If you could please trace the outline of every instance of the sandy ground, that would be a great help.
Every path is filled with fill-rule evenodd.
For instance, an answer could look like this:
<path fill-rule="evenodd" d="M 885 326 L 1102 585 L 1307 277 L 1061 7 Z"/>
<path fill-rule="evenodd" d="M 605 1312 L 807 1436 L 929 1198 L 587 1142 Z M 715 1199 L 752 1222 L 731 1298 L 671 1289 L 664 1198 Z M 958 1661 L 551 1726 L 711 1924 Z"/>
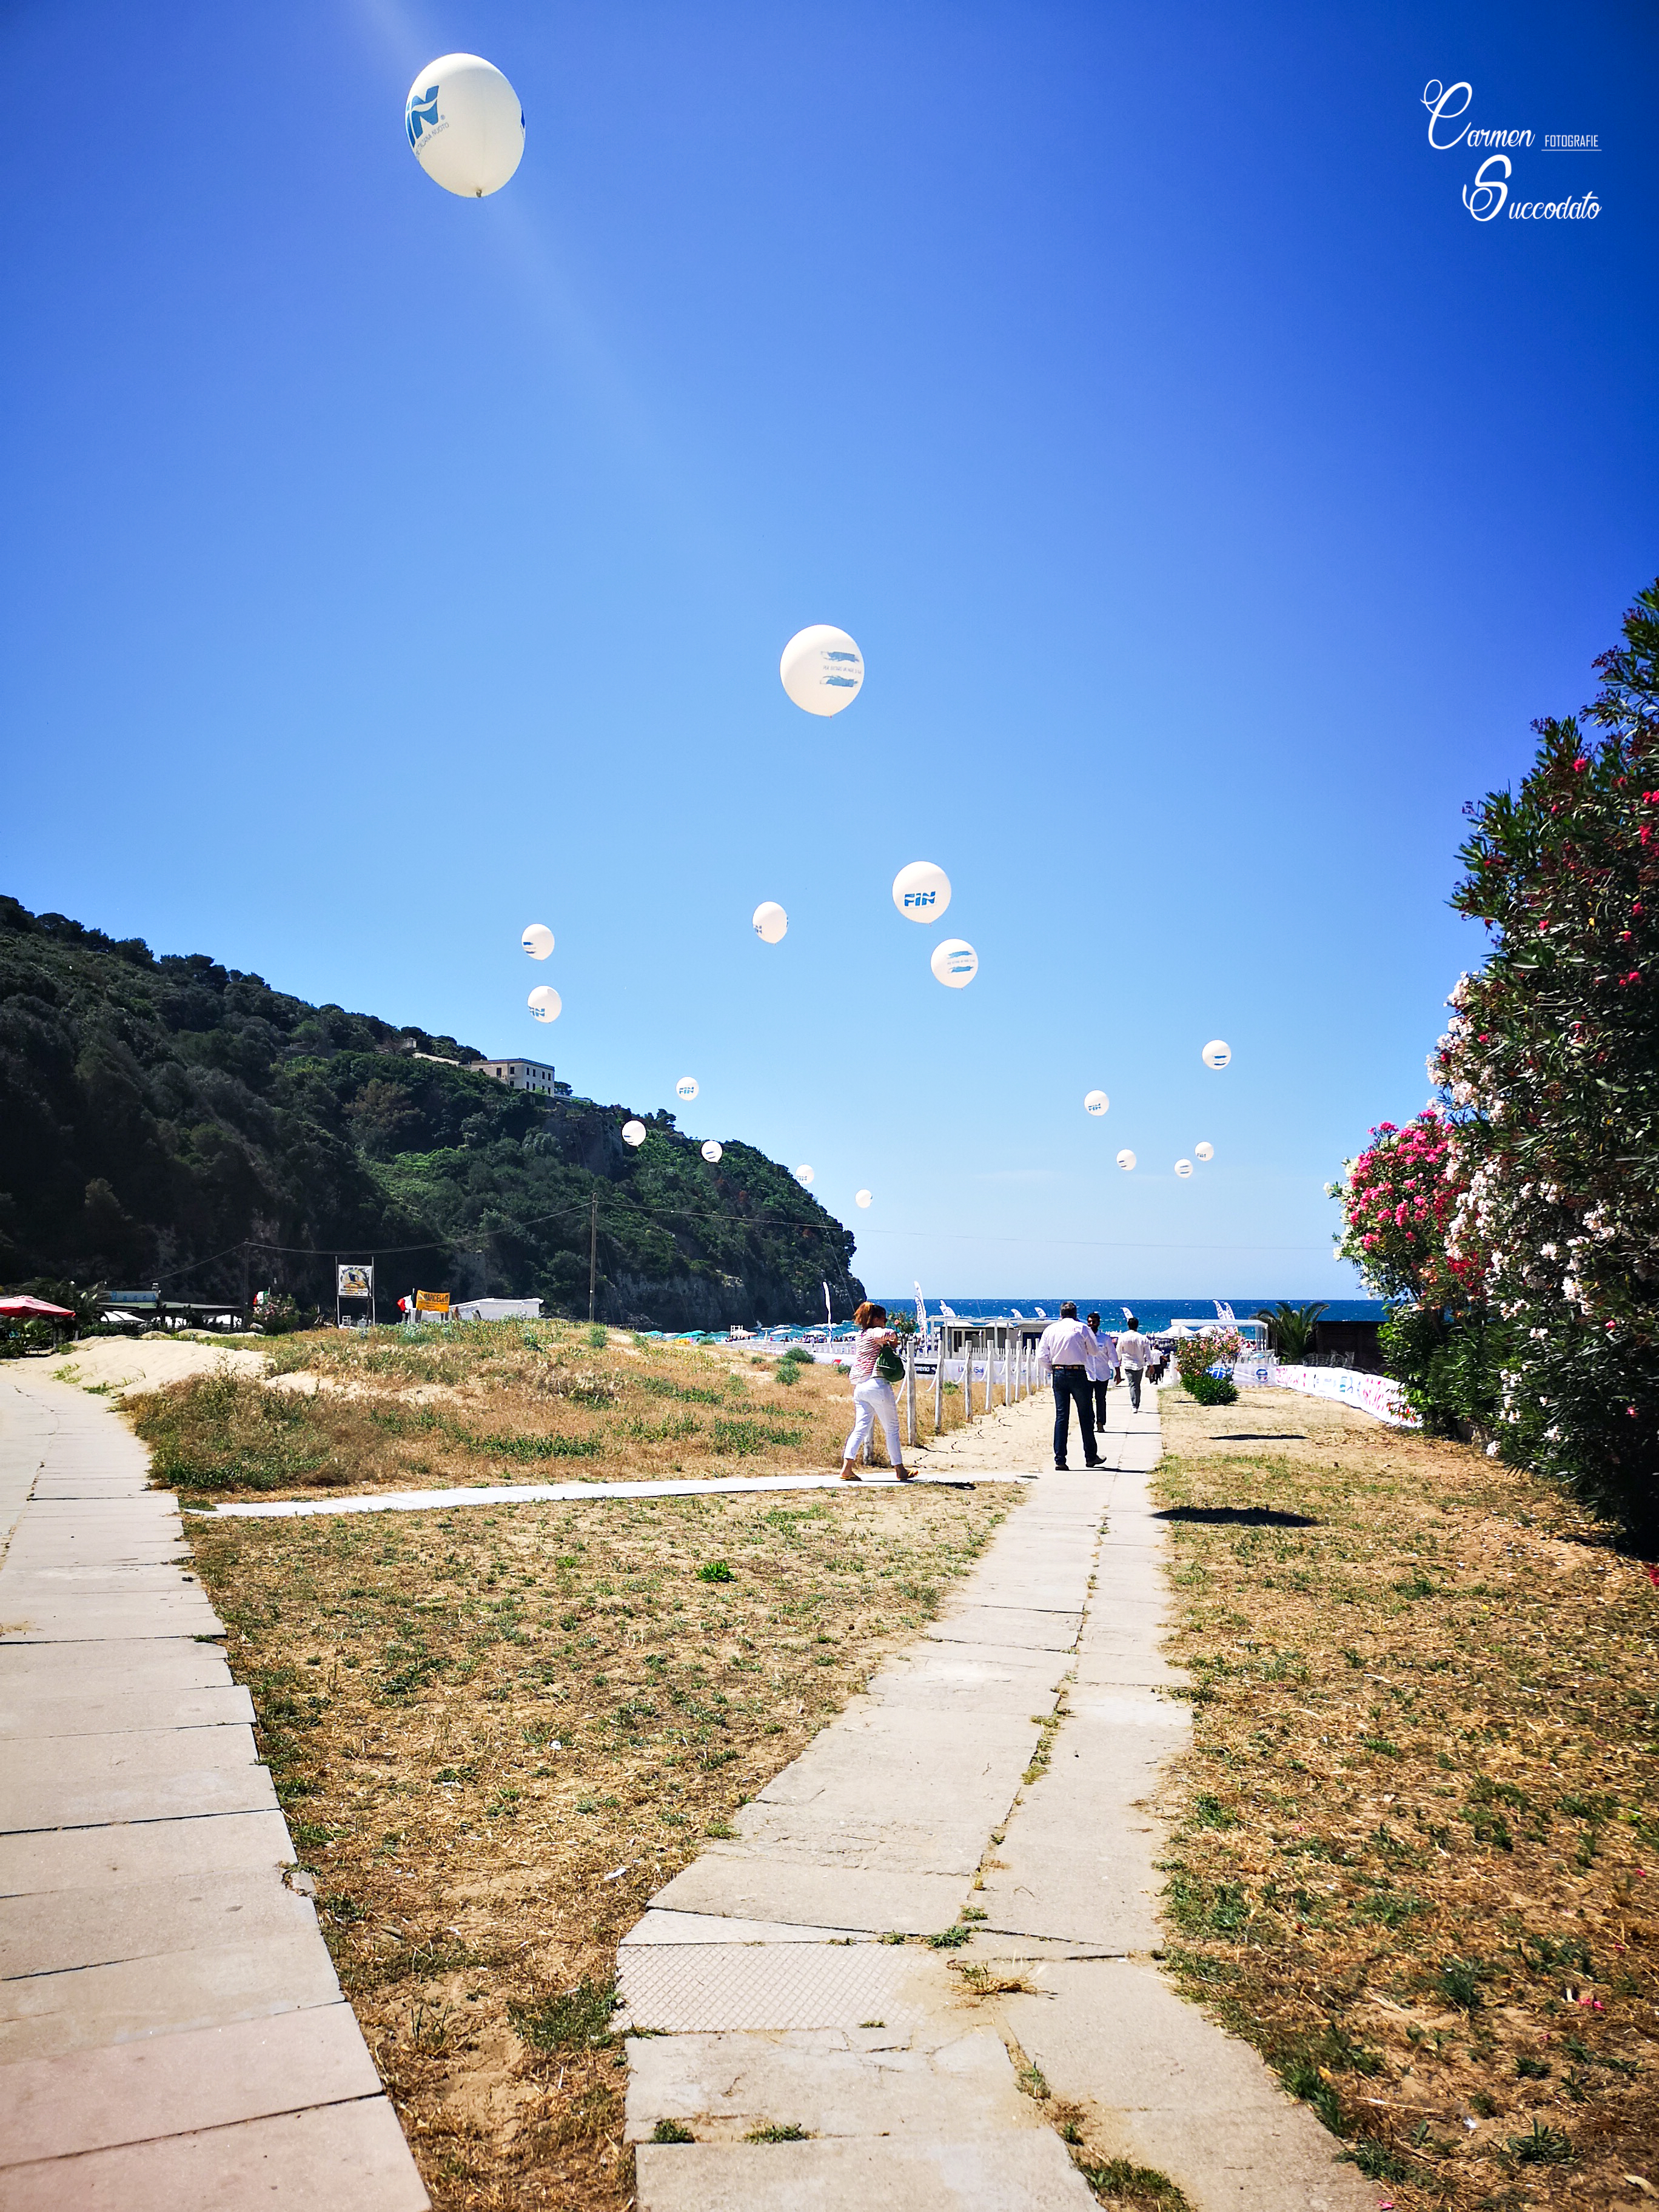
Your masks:
<path fill-rule="evenodd" d="M 246 1340 L 172 1340 L 155 1335 L 130 1340 L 111 1337 L 88 1339 L 64 1348 L 63 1355 L 40 1363 L 48 1373 L 75 1383 L 113 1393 L 146 1391 L 228 1363 L 235 1371 L 258 1376 L 264 1370 L 267 1356 L 262 1343 L 249 1344 Z"/>

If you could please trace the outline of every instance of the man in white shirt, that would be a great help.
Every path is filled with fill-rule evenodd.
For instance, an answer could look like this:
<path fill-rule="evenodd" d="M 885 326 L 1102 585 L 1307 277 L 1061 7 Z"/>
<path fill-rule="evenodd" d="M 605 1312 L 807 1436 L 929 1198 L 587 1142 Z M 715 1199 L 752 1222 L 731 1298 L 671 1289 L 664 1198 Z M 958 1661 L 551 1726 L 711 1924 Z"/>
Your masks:
<path fill-rule="evenodd" d="M 1055 1406 L 1054 1453 L 1055 1471 L 1066 1471 L 1070 1407 L 1075 1405 L 1086 1468 L 1098 1465 L 1093 1417 L 1089 1361 L 1099 1352 L 1099 1343 L 1092 1330 L 1078 1321 L 1075 1302 L 1063 1303 L 1059 1320 L 1048 1325 L 1039 1341 L 1037 1351 L 1038 1379 L 1051 1382 Z"/>
<path fill-rule="evenodd" d="M 1097 1349 L 1086 1361 L 1093 1397 L 1093 1417 L 1097 1437 L 1106 1425 L 1109 1388 L 1117 1373 L 1118 1363 L 1114 1340 L 1109 1335 L 1101 1335 L 1101 1315 L 1091 1311 L 1087 1317 L 1088 1327 L 1097 1337 Z"/>
<path fill-rule="evenodd" d="M 1149 1340 L 1140 1333 L 1137 1318 L 1131 1314 L 1127 1317 L 1128 1328 L 1117 1339 L 1117 1356 L 1130 1389 L 1133 1409 L 1140 1410 L 1140 1391 L 1145 1370 L 1153 1358 L 1153 1348 Z"/>

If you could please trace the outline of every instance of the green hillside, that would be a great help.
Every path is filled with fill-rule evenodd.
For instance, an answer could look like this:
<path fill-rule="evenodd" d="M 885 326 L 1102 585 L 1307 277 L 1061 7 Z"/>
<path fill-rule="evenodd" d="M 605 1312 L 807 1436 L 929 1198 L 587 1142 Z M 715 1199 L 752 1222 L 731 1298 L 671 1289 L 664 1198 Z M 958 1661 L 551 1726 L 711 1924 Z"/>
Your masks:
<path fill-rule="evenodd" d="M 290 997 L 203 955 L 167 956 L 0 897 L 0 1279 L 58 1277 L 160 1287 L 177 1298 L 232 1297 L 268 1285 L 306 1303 L 332 1303 L 331 1257 L 375 1258 L 382 1301 L 421 1286 L 467 1297 L 537 1295 L 565 1313 L 586 1313 L 590 1202 L 599 1194 L 599 1311 L 604 1319 L 641 1327 L 690 1328 L 821 1317 L 825 1280 L 840 1319 L 864 1293 L 849 1270 L 854 1240 L 777 1163 L 737 1142 L 711 1167 L 666 1113 L 639 1115 L 650 1133 L 636 1152 L 620 1140 L 629 1109 L 563 1094 L 550 1100 L 515 1091 L 463 1064 L 482 1056 L 456 1041 Z"/>

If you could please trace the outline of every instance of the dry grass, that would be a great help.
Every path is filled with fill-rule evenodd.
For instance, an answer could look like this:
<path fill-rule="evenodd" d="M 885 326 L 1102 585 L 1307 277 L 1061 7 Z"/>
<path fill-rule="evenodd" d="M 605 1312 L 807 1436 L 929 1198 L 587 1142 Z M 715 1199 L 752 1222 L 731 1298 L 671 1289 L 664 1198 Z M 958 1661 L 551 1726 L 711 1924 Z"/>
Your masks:
<path fill-rule="evenodd" d="M 1400 2211 L 1647 2202 L 1628 2175 L 1659 2188 L 1659 1705 L 1655 1662 L 1659 1599 L 1646 1568 L 1618 1554 L 1561 1497 L 1460 1445 L 1427 1441 L 1320 1401 L 1251 1391 L 1236 1407 L 1206 1410 L 1166 1389 L 1161 1500 L 1172 1513 L 1180 1626 L 1170 1650 L 1197 1681 L 1194 1746 L 1177 1776 L 1166 1905 L 1182 1942 L 1171 1962 L 1184 1986 L 1254 2044 L 1339 2134 Z"/>
<path fill-rule="evenodd" d="M 737 1347 L 715 1351 L 645 1340 L 569 1323 L 510 1322 L 355 1333 L 325 1331 L 272 1340 L 270 1376 L 263 1379 L 223 1367 L 131 1399 L 128 1415 L 152 1449 L 156 1481 L 191 1499 L 246 1498 L 324 1489 L 343 1492 L 520 1482 L 641 1480 L 835 1468 L 851 1420 L 851 1384 L 831 1367 L 788 1364 Z M 932 1437 L 932 1391 L 918 1392 L 919 1437 Z M 945 1429 L 963 1425 L 959 1391 L 947 1391 Z M 872 1463 L 886 1464 L 878 1443 Z"/>
<path fill-rule="evenodd" d="M 252 1688 L 261 1736 L 341 1974 L 438 2206 L 622 2212 L 633 2188 L 621 2136 L 625 2063 L 607 2028 L 617 1941 L 655 1892 L 811 1739 L 893 1645 L 909 1639 L 993 1533 L 1011 1493 L 885 1487 L 818 1494 L 489 1506 L 410 1515 L 191 1524 L 198 1569 L 227 1624 L 233 1671 Z"/>

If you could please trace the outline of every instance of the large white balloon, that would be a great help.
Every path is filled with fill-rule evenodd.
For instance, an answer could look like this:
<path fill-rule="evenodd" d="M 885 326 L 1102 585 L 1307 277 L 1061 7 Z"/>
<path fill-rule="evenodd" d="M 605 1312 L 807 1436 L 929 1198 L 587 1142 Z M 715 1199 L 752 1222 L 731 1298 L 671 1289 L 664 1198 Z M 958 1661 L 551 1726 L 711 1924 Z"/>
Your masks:
<path fill-rule="evenodd" d="M 896 907 L 908 919 L 925 925 L 940 919 L 951 902 L 951 885 L 944 870 L 932 862 L 916 861 L 903 867 L 893 880 L 892 896 Z"/>
<path fill-rule="evenodd" d="M 676 1096 L 685 1102 L 694 1101 L 699 1095 L 700 1086 L 696 1078 L 687 1075 L 678 1079 L 675 1086 Z"/>
<path fill-rule="evenodd" d="M 558 1018 L 562 1010 L 562 1000 L 557 992 L 548 985 L 534 988 L 528 995 L 527 1004 L 534 1018 L 541 1022 L 550 1022 Z"/>
<path fill-rule="evenodd" d="M 621 1134 L 624 1142 L 633 1147 L 636 1147 L 644 1142 L 647 1133 L 645 1124 L 636 1119 L 631 1119 L 623 1125 Z"/>
<path fill-rule="evenodd" d="M 805 629 L 790 640 L 781 658 L 780 674 L 786 692 L 795 705 L 815 715 L 830 716 L 842 710 L 859 693 L 864 677 L 864 663 L 854 641 L 844 630 L 821 623 Z"/>
<path fill-rule="evenodd" d="M 1223 1041 L 1217 1039 L 1207 1042 L 1202 1049 L 1201 1057 L 1206 1065 L 1214 1070 L 1224 1069 L 1231 1059 L 1231 1047 Z"/>
<path fill-rule="evenodd" d="M 718 1163 L 721 1158 L 723 1148 L 717 1140 L 711 1139 L 704 1141 L 701 1148 L 702 1157 L 711 1164 Z"/>
<path fill-rule="evenodd" d="M 554 933 L 545 924 L 533 923 L 525 928 L 521 940 L 523 949 L 529 957 L 538 961 L 547 959 L 555 949 Z"/>
<path fill-rule="evenodd" d="M 1194 1158 L 1200 1162 L 1209 1162 L 1214 1156 L 1214 1146 L 1207 1141 L 1200 1141 L 1194 1146 Z"/>
<path fill-rule="evenodd" d="M 752 919 L 752 926 L 756 933 L 767 944 L 777 944 L 787 933 L 788 923 L 786 910 L 775 902 L 764 902 L 756 908 Z"/>
<path fill-rule="evenodd" d="M 861 1209 L 866 1209 L 872 1204 L 872 1194 L 867 1189 L 860 1189 L 855 1194 L 854 1204 Z"/>
<path fill-rule="evenodd" d="M 930 962 L 932 972 L 937 980 L 949 988 L 964 988 L 977 974 L 978 962 L 975 949 L 964 940 L 952 939 L 941 941 L 934 949 Z"/>
<path fill-rule="evenodd" d="M 406 130 L 411 149 L 428 175 L 452 193 L 477 198 L 496 191 L 514 176 L 523 155 L 525 128 L 520 100 L 505 76 L 489 62 L 471 54 L 453 53 L 436 59 L 416 76 L 406 102 Z"/>
<path fill-rule="evenodd" d="M 1085 1109 L 1090 1115 L 1097 1117 L 1104 1115 L 1109 1109 L 1109 1095 L 1097 1088 L 1086 1094 L 1084 1102 Z"/>
<path fill-rule="evenodd" d="M 1137 1158 L 1133 1150 L 1125 1147 L 1116 1154 L 1116 1164 L 1120 1169 L 1127 1171 L 1133 1170 L 1137 1164 Z"/>
<path fill-rule="evenodd" d="M 1194 1172 L 1193 1164 L 1189 1159 L 1182 1158 L 1176 1161 L 1174 1170 L 1176 1176 L 1183 1178 L 1189 1177 Z"/>
<path fill-rule="evenodd" d="M 800 1164 L 793 1170 L 795 1179 L 804 1187 L 809 1187 L 814 1180 L 814 1169 L 809 1164 Z"/>

